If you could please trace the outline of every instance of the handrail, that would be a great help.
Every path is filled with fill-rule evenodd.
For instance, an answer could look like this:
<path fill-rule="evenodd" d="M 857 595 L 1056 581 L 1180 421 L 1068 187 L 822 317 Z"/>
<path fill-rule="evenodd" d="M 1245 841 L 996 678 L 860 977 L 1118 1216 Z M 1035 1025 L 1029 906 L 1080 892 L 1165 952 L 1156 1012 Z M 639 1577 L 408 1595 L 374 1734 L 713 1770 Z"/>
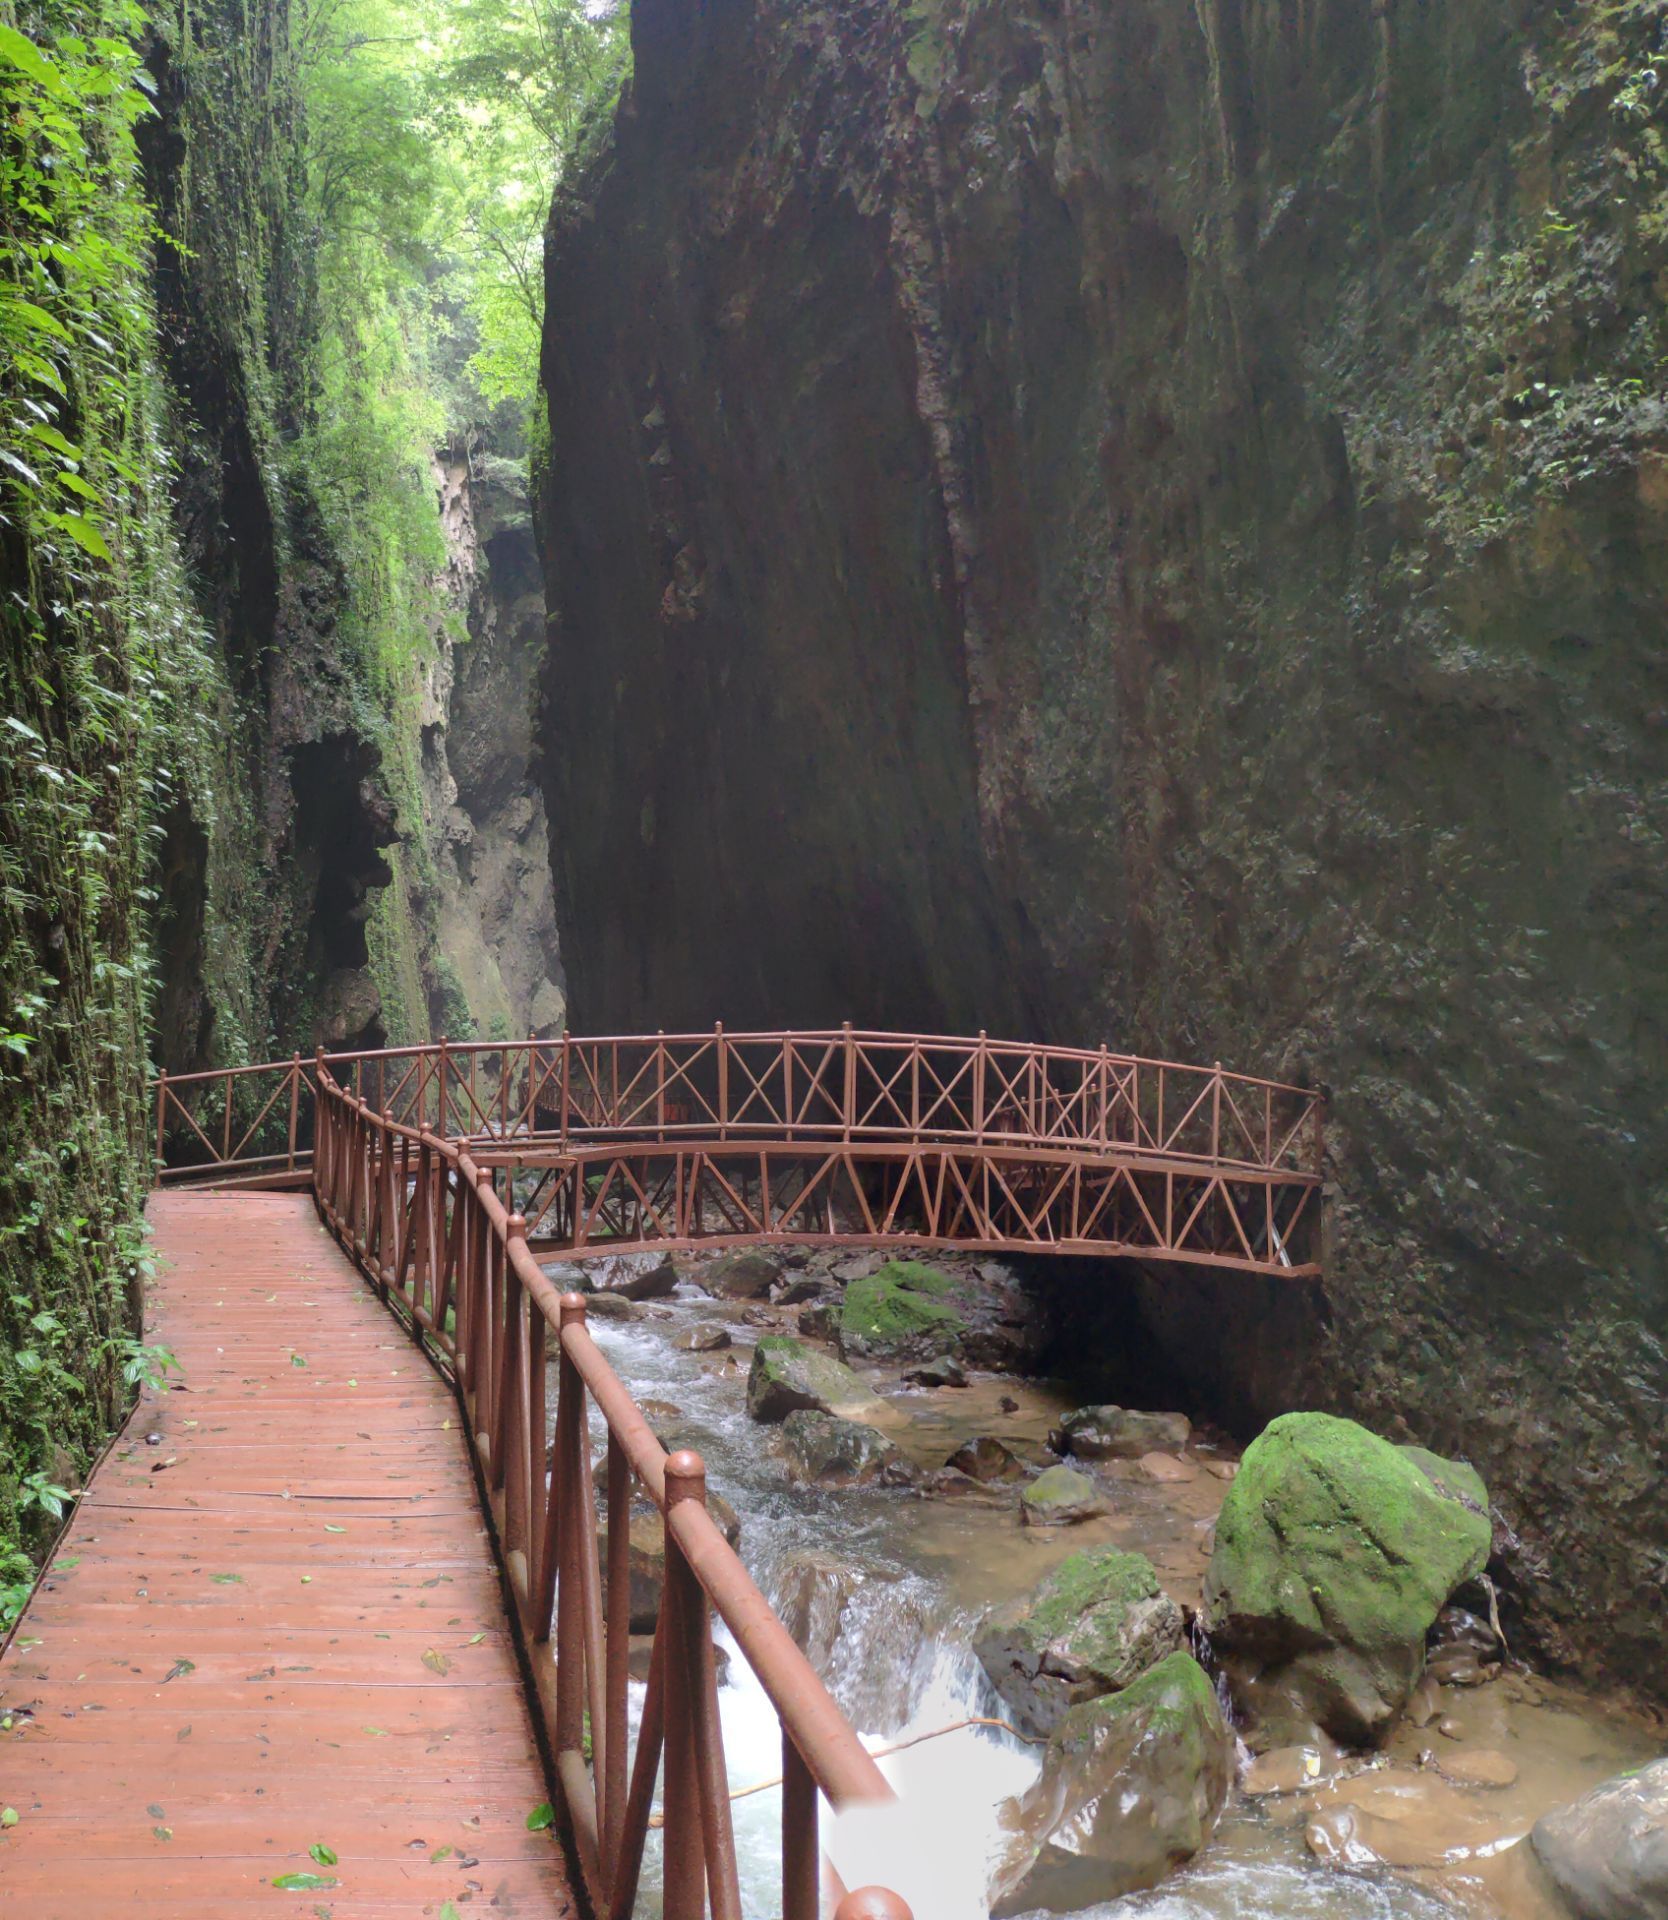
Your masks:
<path fill-rule="evenodd" d="M 1181 1161 L 1245 1174 L 1320 1177 L 1324 1162 L 1324 1097 L 1318 1091 L 1225 1070 L 1115 1052 L 958 1037 L 886 1034 L 851 1028 L 765 1034 L 727 1032 L 721 1024 L 700 1034 L 450 1042 L 357 1053 L 318 1053 L 313 1060 L 158 1076 L 158 1159 L 161 1178 L 200 1177 L 236 1163 L 289 1094 L 288 1170 L 306 1165 L 304 1104 L 325 1070 L 380 1111 L 451 1137 L 567 1148 L 601 1139 L 886 1143 L 907 1142 L 1116 1152 L 1130 1161 Z M 233 1143 L 236 1091 L 248 1077 L 265 1074 L 280 1082 Z M 218 1143 L 193 1108 L 219 1088 Z M 169 1118 L 186 1151 L 183 1164 L 165 1166 Z"/>
<path fill-rule="evenodd" d="M 782 1920 L 815 1920 L 821 1909 L 817 1792 L 837 1810 L 891 1800 L 889 1785 L 707 1511 L 704 1466 L 694 1452 L 666 1453 L 586 1329 L 584 1295 L 559 1295 L 529 1250 L 526 1223 L 497 1192 L 495 1169 L 477 1165 L 465 1145 L 378 1113 L 343 1089 L 319 1060 L 312 1183 L 323 1219 L 359 1267 L 453 1369 L 549 1737 L 575 1855 L 597 1920 L 629 1920 L 635 1900 L 657 1771 L 664 1757 L 664 1920 L 741 1920 L 710 1616 L 722 1617 L 775 1708 L 784 1733 Z M 629 1532 L 636 1487 L 663 1517 L 666 1568 L 636 1753 L 628 1756 Z M 843 1897 L 836 1920 L 910 1920 L 906 1902 L 888 1889 L 864 1888 Z M 586 1404 L 602 1412 L 608 1436 L 600 1545 Z M 554 1456 L 545 1472 L 545 1352 L 552 1335 L 559 1359 Z"/>

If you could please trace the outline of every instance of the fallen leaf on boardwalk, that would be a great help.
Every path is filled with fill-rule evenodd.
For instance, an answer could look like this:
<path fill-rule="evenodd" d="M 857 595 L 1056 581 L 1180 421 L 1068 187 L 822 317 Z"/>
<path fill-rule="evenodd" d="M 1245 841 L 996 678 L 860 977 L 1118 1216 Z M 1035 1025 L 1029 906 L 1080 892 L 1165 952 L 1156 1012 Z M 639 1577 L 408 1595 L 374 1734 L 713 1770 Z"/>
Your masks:
<path fill-rule="evenodd" d="M 177 1659 L 169 1671 L 164 1677 L 164 1684 L 193 1673 L 196 1669 L 193 1661 L 183 1657 Z"/>
<path fill-rule="evenodd" d="M 484 1630 L 473 1635 L 467 1644 L 472 1646 L 480 1643 L 486 1636 Z"/>
<path fill-rule="evenodd" d="M 459 1912 L 455 1904 L 449 1900 L 443 1903 L 439 1911 L 438 1920 L 460 1920 Z"/>
<path fill-rule="evenodd" d="M 298 1353 L 292 1353 L 291 1358 L 291 1363 L 293 1367 L 304 1368 L 308 1365 L 307 1359 L 302 1355 Z"/>
<path fill-rule="evenodd" d="M 152 1828 L 153 1836 L 160 1841 L 171 1841 L 174 1833 L 170 1827 L 163 1825 L 157 1825 Z"/>
<path fill-rule="evenodd" d="M 15 1827 L 18 1823 L 20 1817 L 14 1807 L 6 1806 L 0 1809 L 0 1829 Z"/>
<path fill-rule="evenodd" d="M 456 1850 L 452 1845 L 444 1845 L 432 1852 L 430 1856 L 431 1864 L 436 1864 L 451 1856 Z"/>
<path fill-rule="evenodd" d="M 340 1882 L 334 1877 L 318 1875 L 310 1872 L 293 1872 L 275 1877 L 270 1884 L 276 1889 L 290 1891 L 317 1890 L 336 1887 Z"/>
<path fill-rule="evenodd" d="M 337 1864 L 339 1857 L 335 1851 L 322 1843 L 316 1843 L 308 1848 L 310 1857 L 321 1866 L 333 1866 Z"/>
<path fill-rule="evenodd" d="M 346 1529 L 345 1526 L 329 1523 L 325 1523 L 325 1531 L 338 1534 L 345 1533 Z"/>
<path fill-rule="evenodd" d="M 528 1831 L 542 1831 L 550 1828 L 554 1822 L 554 1809 L 550 1802 L 538 1804 L 527 1816 L 526 1827 Z"/>
<path fill-rule="evenodd" d="M 449 1672 L 450 1663 L 446 1655 L 431 1647 L 422 1654 L 422 1663 L 434 1673 L 443 1677 Z"/>
<path fill-rule="evenodd" d="M 375 1737 L 388 1737 L 386 1731 L 377 1727 L 371 1726 L 367 1726 L 362 1729 L 366 1734 Z"/>
<path fill-rule="evenodd" d="M 215 1584 L 225 1584 L 242 1583 L 242 1575 L 232 1572 L 214 1574 L 211 1578 Z"/>

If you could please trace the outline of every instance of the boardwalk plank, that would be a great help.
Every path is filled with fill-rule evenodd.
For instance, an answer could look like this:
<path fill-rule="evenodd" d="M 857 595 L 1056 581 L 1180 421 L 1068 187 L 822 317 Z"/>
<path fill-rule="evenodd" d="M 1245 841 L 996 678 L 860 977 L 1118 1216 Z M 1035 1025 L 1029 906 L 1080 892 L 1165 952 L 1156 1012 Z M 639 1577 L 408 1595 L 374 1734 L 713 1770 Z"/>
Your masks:
<path fill-rule="evenodd" d="M 174 1193 L 152 1201 L 162 1268 L 149 1300 L 148 1336 L 174 1349 L 184 1369 L 169 1392 L 152 1393 L 89 1486 L 63 1545 L 0 1665 L 0 1799 L 20 1816 L 0 1838 L 0 1902 L 37 1920 L 81 1920 L 89 1913 L 194 1920 L 327 1907 L 333 1920 L 474 1911 L 555 1920 L 575 1912 L 556 1842 L 525 1824 L 547 1792 L 454 1400 L 326 1236 L 305 1196 Z M 276 1876 L 311 1871 L 338 1883 L 309 1896 L 274 1890 Z M 315 1842 L 340 1855 L 330 1868 L 309 1858 Z"/>

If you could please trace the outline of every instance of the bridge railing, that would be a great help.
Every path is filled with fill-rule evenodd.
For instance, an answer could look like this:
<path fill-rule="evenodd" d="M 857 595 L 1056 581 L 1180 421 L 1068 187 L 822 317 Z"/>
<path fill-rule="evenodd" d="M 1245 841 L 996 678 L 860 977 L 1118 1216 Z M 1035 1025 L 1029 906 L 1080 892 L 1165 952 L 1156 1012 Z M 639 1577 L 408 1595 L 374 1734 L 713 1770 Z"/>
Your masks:
<path fill-rule="evenodd" d="M 289 1061 L 220 1068 L 182 1075 L 159 1072 L 155 1084 L 155 1164 L 158 1183 L 247 1178 L 275 1184 L 289 1176 L 302 1185 L 311 1162 L 317 1070 L 316 1060 L 293 1054 Z"/>
<path fill-rule="evenodd" d="M 782 1728 L 782 1920 L 815 1920 L 821 1910 L 818 1794 L 839 1810 L 891 1800 L 893 1791 L 707 1511 L 703 1464 L 695 1453 L 666 1454 L 587 1330 L 583 1295 L 559 1295 L 528 1250 L 526 1227 L 464 1145 L 385 1117 L 338 1085 L 328 1066 L 319 1070 L 314 1186 L 326 1222 L 376 1287 L 451 1364 L 476 1451 L 558 1773 L 576 1855 L 598 1920 L 628 1920 L 635 1904 L 658 1769 L 664 1767 L 664 1920 L 741 1920 L 710 1617 L 722 1618 L 772 1702 Z M 636 1750 L 629 1747 L 630 1526 L 634 1501 L 647 1500 L 662 1517 L 666 1569 Z M 843 1898 L 838 1920 L 909 1920 L 898 1895 L 871 1886 Z M 559 1357 L 554 1452 L 546 1470 L 546 1349 Z M 604 1462 L 592 1468 L 589 1408 L 600 1412 L 608 1434 Z"/>

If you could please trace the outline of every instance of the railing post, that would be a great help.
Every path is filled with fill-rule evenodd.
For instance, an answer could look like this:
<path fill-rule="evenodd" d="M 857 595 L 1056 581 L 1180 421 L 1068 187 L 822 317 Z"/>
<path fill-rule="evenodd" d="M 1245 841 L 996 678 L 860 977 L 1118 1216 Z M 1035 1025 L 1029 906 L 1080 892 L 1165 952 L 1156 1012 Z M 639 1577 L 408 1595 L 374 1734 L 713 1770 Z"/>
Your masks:
<path fill-rule="evenodd" d="M 782 1876 L 782 1920 L 821 1920 L 821 1873 L 818 1798 L 815 1782 L 788 1729 L 782 1728 L 783 1778 L 781 1813 Z"/>
<path fill-rule="evenodd" d="M 987 1106 L 985 1083 L 988 1064 L 988 1040 L 986 1031 L 981 1029 L 978 1036 L 975 1059 L 974 1080 L 974 1134 L 981 1142 L 984 1136 Z"/>
<path fill-rule="evenodd" d="M 564 1027 L 562 1038 L 562 1058 L 560 1104 L 560 1140 L 564 1153 L 568 1146 L 570 1122 L 571 1052 L 571 1036 Z"/>
<path fill-rule="evenodd" d="M 1212 1127 L 1210 1156 L 1213 1162 L 1219 1160 L 1221 1156 L 1220 1138 L 1222 1083 L 1222 1065 L 1219 1059 L 1214 1063 L 1213 1074 Z"/>
<path fill-rule="evenodd" d="M 435 1133 L 441 1139 L 448 1138 L 448 1098 L 449 1042 L 447 1036 L 441 1035 L 438 1044 L 438 1083 L 437 1114 Z"/>
<path fill-rule="evenodd" d="M 842 1108 L 842 1137 L 845 1142 L 850 1143 L 855 1120 L 856 1080 L 856 1059 L 852 1023 L 848 1020 L 843 1023 L 843 1050 L 844 1062 Z"/>
<path fill-rule="evenodd" d="M 719 1137 L 721 1142 L 728 1139 L 728 1069 L 727 1046 L 723 1023 L 715 1023 L 715 1036 L 717 1067 Z"/>
<path fill-rule="evenodd" d="M 169 1071 L 164 1067 L 159 1070 L 157 1083 L 156 1130 L 156 1169 L 155 1184 L 160 1184 L 164 1163 L 165 1105 Z"/>
<path fill-rule="evenodd" d="M 668 1457 L 665 1468 L 665 1568 L 664 1611 L 659 1631 L 667 1637 L 664 1783 L 663 1920 L 702 1920 L 706 1911 L 707 1871 L 704 1771 L 697 1735 L 698 1704 L 692 1628 L 704 1627 L 697 1600 L 704 1600 L 683 1556 L 670 1519 L 676 1507 L 688 1500 L 705 1505 L 705 1468 L 698 1454 L 683 1449 Z M 727 1787 L 723 1806 L 728 1813 Z"/>
<path fill-rule="evenodd" d="M 665 1100 L 666 1060 L 664 1029 L 656 1031 L 656 1113 L 657 1143 L 664 1144 L 667 1121 Z"/>

